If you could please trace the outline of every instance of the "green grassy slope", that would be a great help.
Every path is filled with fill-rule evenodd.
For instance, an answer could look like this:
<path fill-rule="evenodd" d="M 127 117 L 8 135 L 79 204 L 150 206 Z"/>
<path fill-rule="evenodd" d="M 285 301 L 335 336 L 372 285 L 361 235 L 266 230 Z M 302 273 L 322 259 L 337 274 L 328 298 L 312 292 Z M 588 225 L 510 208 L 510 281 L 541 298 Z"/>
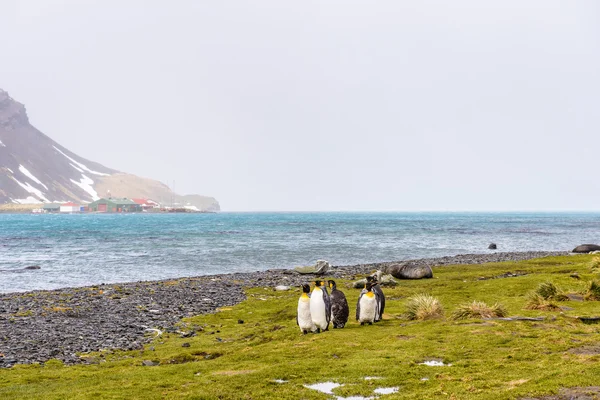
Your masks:
<path fill-rule="evenodd" d="M 399 387 L 398 393 L 379 397 L 383 399 L 509 399 L 557 392 L 560 387 L 593 386 L 600 375 L 599 325 L 586 325 L 573 317 L 600 315 L 600 303 L 593 301 L 565 301 L 558 304 L 573 309 L 552 311 L 525 310 L 527 295 L 543 282 L 551 282 L 567 293 L 583 293 L 589 281 L 598 278 L 598 272 L 591 269 L 593 257 L 585 255 L 549 258 L 519 262 L 434 268 L 434 280 L 401 281 L 395 289 L 385 289 L 387 304 L 383 323 L 362 327 L 353 319 L 344 329 L 302 336 L 296 325 L 295 314 L 299 292 L 275 292 L 271 288 L 248 290 L 248 300 L 234 307 L 221 309 L 217 314 L 199 316 L 183 321 L 180 330 L 185 333 L 196 331 L 195 337 L 182 337 L 181 333 L 163 333 L 142 351 L 94 353 L 89 356 L 92 365 L 66 366 L 53 360 L 44 365 L 20 366 L 0 371 L 0 399 L 218 399 L 326 399 L 332 397 L 304 387 L 317 382 L 332 381 L 345 385 L 334 390 L 338 396 L 371 396 L 376 387 Z M 452 320 L 450 315 L 459 305 L 474 300 L 504 304 L 511 316 L 547 317 L 544 321 Z M 445 309 L 445 318 L 426 321 L 409 321 L 403 317 L 406 301 L 411 295 L 427 293 L 438 298 Z M 358 290 L 350 288 L 349 280 L 337 283 L 346 294 L 352 311 L 358 297 Z M 419 364 L 427 359 L 440 359 L 452 366 L 435 367 Z M 526 274 L 522 276 L 480 280 L 502 275 L 507 272 Z M 144 360 L 160 362 L 159 366 L 141 366 Z M 381 377 L 376 380 L 364 380 L 368 376 Z M 576 271 L 581 279 L 570 277 Z M 276 384 L 277 378 L 288 382 Z"/>

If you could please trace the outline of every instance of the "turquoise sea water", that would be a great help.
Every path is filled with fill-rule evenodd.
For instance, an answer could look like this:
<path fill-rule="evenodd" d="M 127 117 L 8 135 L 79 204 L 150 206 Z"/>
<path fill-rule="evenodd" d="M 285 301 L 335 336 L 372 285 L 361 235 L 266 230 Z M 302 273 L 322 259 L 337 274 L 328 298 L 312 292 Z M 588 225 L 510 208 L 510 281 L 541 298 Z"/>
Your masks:
<path fill-rule="evenodd" d="M 570 250 L 580 243 L 600 243 L 600 213 L 221 213 L 217 214 L 124 214 L 48 215 L 0 214 L 0 271 L 0 292 L 10 292 L 128 281 L 149 280 L 241 271 L 252 271 L 312 264 L 318 259 L 327 259 L 335 265 L 344 265 L 472 253 L 486 253 L 489 242 L 498 243 L 498 251 L 557 250 Z M 41 270 L 17 271 L 29 265 L 39 265 Z"/>

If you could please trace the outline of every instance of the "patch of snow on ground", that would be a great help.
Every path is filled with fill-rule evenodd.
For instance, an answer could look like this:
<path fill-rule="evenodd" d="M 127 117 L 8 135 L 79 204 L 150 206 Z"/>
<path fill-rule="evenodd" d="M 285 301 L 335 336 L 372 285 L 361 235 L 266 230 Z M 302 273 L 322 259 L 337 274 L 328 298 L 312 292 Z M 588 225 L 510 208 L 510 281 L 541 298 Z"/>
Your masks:
<path fill-rule="evenodd" d="M 184 210 L 185 209 L 193 211 L 199 211 L 201 210 L 196 207 L 197 206 L 190 206 L 188 205 L 184 206 Z"/>
<path fill-rule="evenodd" d="M 41 202 L 40 200 L 35 198 L 31 196 L 29 196 L 25 199 L 19 199 L 13 200 L 14 203 L 21 204 L 40 204 Z"/>
<path fill-rule="evenodd" d="M 37 203 L 44 202 L 48 203 L 50 201 L 49 200 L 45 198 L 44 194 L 39 190 L 35 188 L 28 183 L 25 184 L 19 181 L 13 176 L 11 178 L 24 189 L 28 192 L 35 195 L 39 198 L 36 202 Z"/>
<path fill-rule="evenodd" d="M 0 139 L 0 147 L 6 147 L 5 143 L 4 145 L 3 143 Z"/>
<path fill-rule="evenodd" d="M 9 168 L 6 168 L 7 170 L 13 174 L 15 173 Z"/>
<path fill-rule="evenodd" d="M 47 191 L 48 189 L 48 187 L 44 184 L 26 169 L 24 166 L 20 165 L 19 166 L 19 170 L 30 179 L 44 187 Z"/>
<path fill-rule="evenodd" d="M 93 201 L 99 200 L 100 198 L 97 193 L 91 185 L 93 185 L 94 181 L 88 177 L 86 175 L 82 174 L 82 179 L 78 182 L 72 179 L 71 180 L 74 184 L 78 186 L 85 191 L 92 197 Z"/>
<path fill-rule="evenodd" d="M 68 156 L 63 152 L 60 150 L 55 146 L 53 146 L 55 150 L 62 154 L 64 156 L 79 167 L 80 168 L 90 173 L 101 176 L 110 176 L 110 174 L 103 173 L 91 170 L 88 167 L 81 163 Z"/>

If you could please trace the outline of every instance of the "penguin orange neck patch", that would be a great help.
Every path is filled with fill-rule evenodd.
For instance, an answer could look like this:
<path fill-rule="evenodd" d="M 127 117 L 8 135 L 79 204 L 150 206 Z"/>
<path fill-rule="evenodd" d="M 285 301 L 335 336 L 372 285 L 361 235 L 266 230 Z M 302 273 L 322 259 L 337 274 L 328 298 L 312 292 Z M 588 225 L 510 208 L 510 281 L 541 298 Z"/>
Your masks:
<path fill-rule="evenodd" d="M 374 293 L 372 292 L 367 292 L 365 295 L 368 297 L 374 297 Z"/>

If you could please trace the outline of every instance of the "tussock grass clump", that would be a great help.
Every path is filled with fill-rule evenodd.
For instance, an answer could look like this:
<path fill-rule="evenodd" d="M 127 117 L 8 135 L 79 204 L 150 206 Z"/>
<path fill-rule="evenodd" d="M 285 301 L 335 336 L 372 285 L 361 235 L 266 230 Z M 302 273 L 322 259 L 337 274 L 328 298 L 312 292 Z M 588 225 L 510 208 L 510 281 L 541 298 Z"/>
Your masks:
<path fill-rule="evenodd" d="M 584 299 L 588 301 L 599 301 L 600 299 L 600 282 L 599 282 L 595 280 L 589 283 L 587 290 L 584 296 Z"/>
<path fill-rule="evenodd" d="M 536 292 L 531 292 L 528 297 L 528 301 L 525 308 L 530 310 L 534 310 L 551 311 L 559 309 L 559 307 L 554 301 L 545 298 Z"/>
<path fill-rule="evenodd" d="M 509 314 L 507 310 L 502 304 L 496 303 L 490 307 L 484 302 L 478 301 L 474 301 L 471 303 L 467 303 L 460 305 L 458 309 L 453 313 L 452 318 L 456 320 L 472 318 L 483 318 L 505 317 Z"/>
<path fill-rule="evenodd" d="M 589 266 L 591 268 L 592 272 L 599 272 L 600 270 L 600 257 L 595 257 L 590 261 Z"/>
<path fill-rule="evenodd" d="M 410 320 L 424 320 L 440 318 L 443 316 L 443 308 L 438 299 L 428 294 L 419 294 L 408 299 L 406 317 Z"/>
<path fill-rule="evenodd" d="M 543 298 L 543 299 L 547 300 L 566 301 L 570 299 L 560 290 L 559 290 L 557 286 L 550 282 L 546 282 L 540 284 L 536 290 L 535 293 Z"/>

